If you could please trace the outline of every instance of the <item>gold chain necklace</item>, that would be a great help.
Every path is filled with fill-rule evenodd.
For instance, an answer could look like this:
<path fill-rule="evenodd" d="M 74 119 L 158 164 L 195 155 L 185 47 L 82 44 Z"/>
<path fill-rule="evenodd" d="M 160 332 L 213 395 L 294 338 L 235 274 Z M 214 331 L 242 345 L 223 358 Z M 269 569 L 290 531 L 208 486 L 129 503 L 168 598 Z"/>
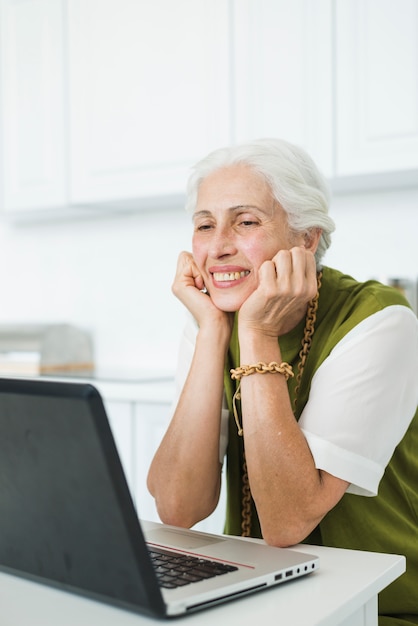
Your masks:
<path fill-rule="evenodd" d="M 298 371 L 296 379 L 296 385 L 294 393 L 293 409 L 295 414 L 297 402 L 297 398 L 300 388 L 301 381 L 306 362 L 307 357 L 311 347 L 313 334 L 314 334 L 319 297 L 319 291 L 321 286 L 322 272 L 319 272 L 317 279 L 317 292 L 313 299 L 309 302 L 306 316 L 302 342 L 302 347 L 299 353 Z M 246 537 L 250 537 L 251 527 L 251 493 L 248 476 L 247 466 L 244 449 L 243 451 L 242 497 L 241 521 L 241 536 Z"/>

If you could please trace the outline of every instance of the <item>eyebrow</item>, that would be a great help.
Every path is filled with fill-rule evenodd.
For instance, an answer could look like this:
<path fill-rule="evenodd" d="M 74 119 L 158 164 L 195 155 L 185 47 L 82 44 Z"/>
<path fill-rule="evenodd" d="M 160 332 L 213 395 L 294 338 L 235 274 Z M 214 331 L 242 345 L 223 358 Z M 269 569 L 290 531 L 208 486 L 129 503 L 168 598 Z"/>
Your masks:
<path fill-rule="evenodd" d="M 236 206 L 228 207 L 226 210 L 231 213 L 236 212 L 240 210 L 251 210 L 264 211 L 258 207 L 254 205 L 234 205 Z M 209 210 L 201 210 L 196 212 L 192 215 L 193 219 L 193 220 L 198 217 L 206 217 L 212 215 L 211 211 Z"/>

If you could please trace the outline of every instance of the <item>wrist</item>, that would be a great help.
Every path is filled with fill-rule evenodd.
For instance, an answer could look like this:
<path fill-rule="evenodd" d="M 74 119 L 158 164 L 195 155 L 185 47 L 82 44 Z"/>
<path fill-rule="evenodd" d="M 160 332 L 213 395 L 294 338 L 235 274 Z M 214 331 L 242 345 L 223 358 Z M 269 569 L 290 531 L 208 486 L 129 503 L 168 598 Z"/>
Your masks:
<path fill-rule="evenodd" d="M 246 362 L 244 363 L 262 361 L 266 362 L 277 361 L 281 362 L 281 352 L 277 336 L 271 336 L 251 330 L 240 331 L 239 332 L 240 356 L 241 362 Z"/>
<path fill-rule="evenodd" d="M 227 323 L 220 323 L 219 321 L 215 323 L 207 322 L 199 326 L 197 341 L 209 344 L 212 351 L 216 346 L 220 347 L 225 351 L 227 350 L 230 342 L 232 327 Z"/>

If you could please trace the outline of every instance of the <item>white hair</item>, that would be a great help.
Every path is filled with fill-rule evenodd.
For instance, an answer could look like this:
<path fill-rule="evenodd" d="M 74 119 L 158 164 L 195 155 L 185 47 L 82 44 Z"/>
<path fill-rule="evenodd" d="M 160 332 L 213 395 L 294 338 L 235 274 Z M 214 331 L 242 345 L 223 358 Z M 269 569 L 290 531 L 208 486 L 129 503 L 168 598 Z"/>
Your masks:
<path fill-rule="evenodd" d="M 315 256 L 318 268 L 323 257 L 331 242 L 331 234 L 335 228 L 335 224 L 328 214 L 330 195 L 328 185 L 312 159 L 304 150 L 288 142 L 278 139 L 260 139 L 244 144 L 222 148 L 214 151 L 195 165 L 188 182 L 187 191 L 186 209 L 191 212 L 195 210 L 200 183 L 209 175 L 219 169 L 241 163 L 252 168 L 266 179 L 272 191 L 273 196 L 287 214 L 289 226 L 294 233 L 306 233 L 315 228 L 321 229 L 322 233 Z"/>

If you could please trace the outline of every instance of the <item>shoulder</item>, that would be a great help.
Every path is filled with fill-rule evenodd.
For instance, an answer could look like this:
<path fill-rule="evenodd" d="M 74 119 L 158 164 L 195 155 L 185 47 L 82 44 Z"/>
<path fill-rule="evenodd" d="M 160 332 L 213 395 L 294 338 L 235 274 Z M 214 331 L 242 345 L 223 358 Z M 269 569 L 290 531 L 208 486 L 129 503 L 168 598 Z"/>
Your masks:
<path fill-rule="evenodd" d="M 323 278 L 321 286 L 317 319 L 318 327 L 325 326 L 328 335 L 333 333 L 337 342 L 348 332 L 363 321 L 371 316 L 387 309 L 387 313 L 383 316 L 396 317 L 411 316 L 416 318 L 408 302 L 402 293 L 398 290 L 374 280 L 360 282 L 349 276 L 330 268 L 324 267 L 323 272 Z"/>
<path fill-rule="evenodd" d="M 355 308 L 361 307 L 365 310 L 376 311 L 392 305 L 398 305 L 410 308 L 410 305 L 403 294 L 400 290 L 382 283 L 376 280 L 370 280 L 362 282 L 358 281 L 351 276 L 340 272 L 332 268 L 324 267 L 323 272 L 321 295 L 322 302 L 327 301 L 337 302 L 349 311 L 351 311 Z"/>
<path fill-rule="evenodd" d="M 332 268 L 324 267 L 314 334 L 311 349 L 312 356 L 310 366 L 313 373 L 337 346 L 342 347 L 350 340 L 360 340 L 369 334 L 376 338 L 390 338 L 392 348 L 402 335 L 402 343 L 406 342 L 416 335 L 418 327 L 418 320 L 402 293 L 375 280 L 361 282 Z M 368 349 L 364 343 L 363 350 Z"/>

